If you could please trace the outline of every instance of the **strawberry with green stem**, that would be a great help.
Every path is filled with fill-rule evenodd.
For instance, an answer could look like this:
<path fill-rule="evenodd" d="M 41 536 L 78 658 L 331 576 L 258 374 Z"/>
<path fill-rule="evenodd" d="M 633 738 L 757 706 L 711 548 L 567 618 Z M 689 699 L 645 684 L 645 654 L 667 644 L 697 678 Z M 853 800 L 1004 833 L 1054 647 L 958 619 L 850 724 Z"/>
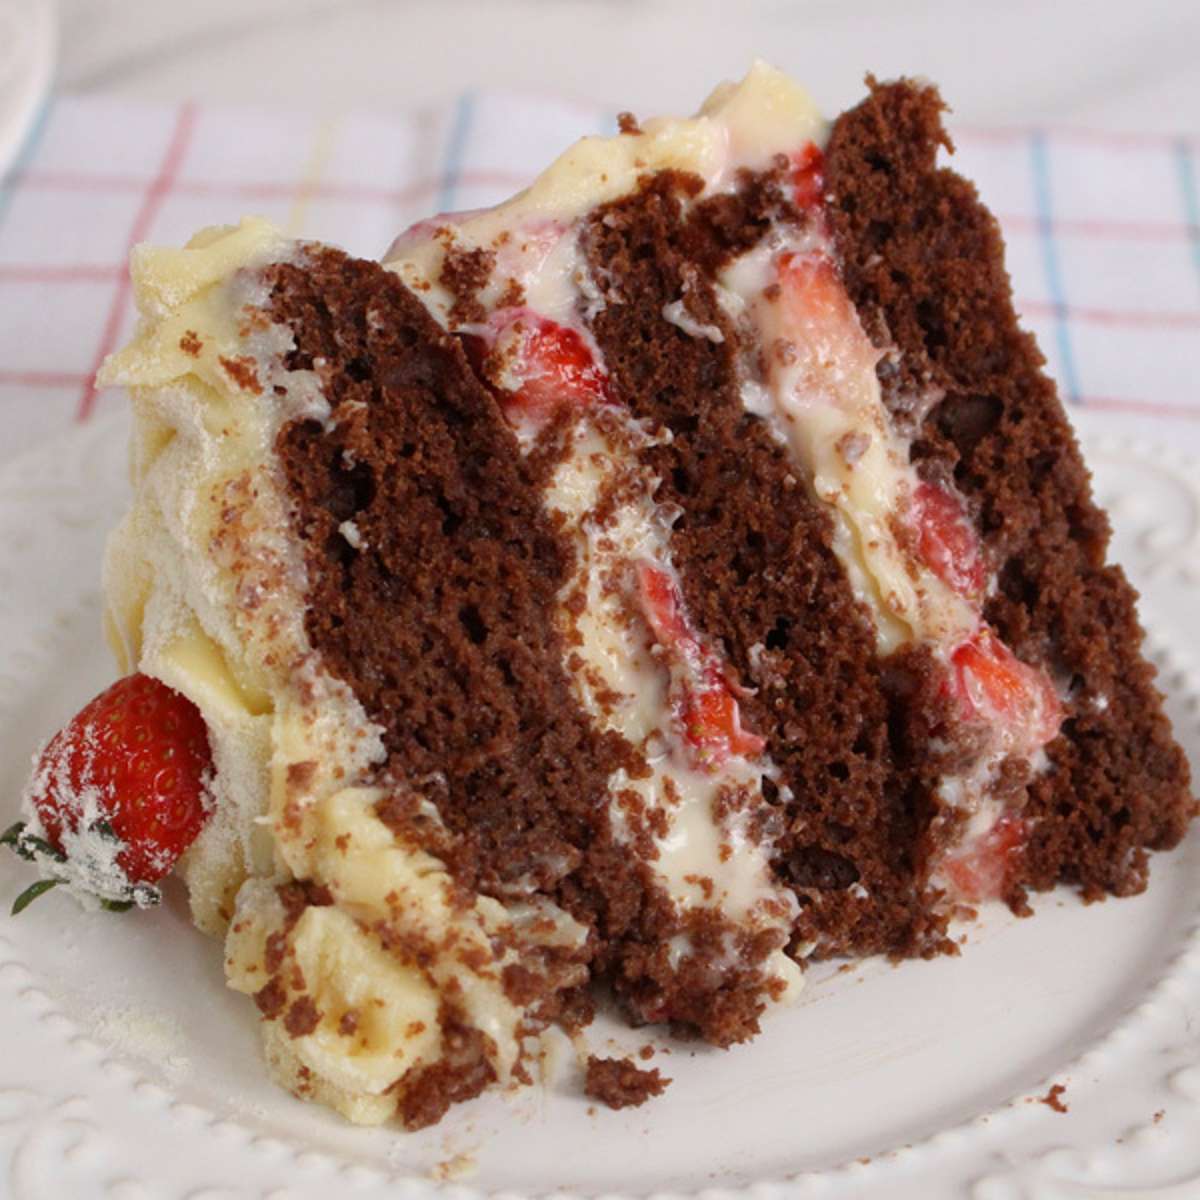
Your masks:
<path fill-rule="evenodd" d="M 194 703 L 151 676 L 134 674 L 118 681 L 83 708 L 47 745 L 39 756 L 26 795 L 27 820 L 14 823 L 0 839 L 24 859 L 38 863 L 45 876 L 22 893 L 13 905 L 14 915 L 59 883 L 70 882 L 110 911 L 149 906 L 160 901 L 158 886 L 199 834 L 210 814 L 211 755 L 206 725 Z"/>

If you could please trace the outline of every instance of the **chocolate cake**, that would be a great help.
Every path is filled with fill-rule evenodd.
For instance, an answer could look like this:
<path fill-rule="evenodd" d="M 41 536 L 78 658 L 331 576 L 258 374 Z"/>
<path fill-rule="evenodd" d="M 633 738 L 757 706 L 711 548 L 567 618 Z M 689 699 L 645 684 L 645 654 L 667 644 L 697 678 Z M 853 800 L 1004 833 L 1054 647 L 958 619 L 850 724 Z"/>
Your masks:
<path fill-rule="evenodd" d="M 1015 318 L 999 229 L 970 184 L 937 161 L 949 149 L 938 92 L 914 81 L 879 84 L 827 129 L 795 85 L 762 65 L 688 121 L 622 122 L 618 137 L 584 140 L 515 200 L 482 214 L 444 214 L 403 234 L 381 264 L 284 237 L 260 222 L 206 234 L 185 251 L 144 251 L 134 264 L 144 328 L 109 373 L 134 389 L 136 502 L 109 553 L 110 628 L 123 668 L 153 675 L 200 707 L 213 745 L 213 815 L 182 863 L 199 925 L 227 935 L 228 981 L 257 1000 L 270 1060 L 285 1083 L 360 1120 L 423 1125 L 487 1087 L 529 1081 L 531 1039 L 553 1025 L 581 1030 L 602 983 L 633 1024 L 658 1023 L 725 1048 L 758 1034 L 766 1009 L 795 992 L 807 959 L 957 953 L 951 924 L 990 898 L 1028 915 L 1029 894 L 1066 883 L 1091 899 L 1143 890 L 1150 852 L 1176 846 L 1195 812 L 1186 763 L 1164 716 L 1127 580 L 1106 558 L 1109 528 L 1039 350 Z M 586 1090 L 614 1106 L 643 1101 L 666 1086 L 658 1073 L 591 1056 Z"/>

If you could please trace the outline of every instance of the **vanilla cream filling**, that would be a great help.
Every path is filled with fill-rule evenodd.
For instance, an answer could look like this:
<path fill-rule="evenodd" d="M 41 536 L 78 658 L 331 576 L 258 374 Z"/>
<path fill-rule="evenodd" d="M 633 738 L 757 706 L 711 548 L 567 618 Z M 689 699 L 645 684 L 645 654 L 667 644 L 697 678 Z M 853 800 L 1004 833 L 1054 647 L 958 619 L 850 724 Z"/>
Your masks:
<path fill-rule="evenodd" d="M 779 944 L 762 966 L 763 973 L 794 991 L 802 982 L 799 967 L 783 951 L 798 909 L 794 893 L 776 882 L 770 864 L 772 840 L 752 835 L 749 821 L 763 807 L 762 780 L 775 771 L 765 756 L 755 762 L 735 754 L 710 771 L 691 766 L 672 723 L 667 672 L 649 639 L 645 624 L 628 616 L 634 565 L 645 561 L 669 569 L 670 516 L 652 498 L 658 480 L 644 479 L 632 498 L 605 514 L 604 490 L 636 471 L 636 450 L 655 440 L 619 410 L 609 408 L 601 420 L 582 414 L 573 430 L 570 449 L 555 472 L 543 502 L 570 533 L 576 549 L 576 570 L 561 590 L 560 624 L 580 640 L 567 637 L 568 663 L 581 702 L 599 729 L 616 732 L 645 753 L 650 773 L 631 779 L 622 767 L 608 780 L 609 812 L 617 838 L 632 845 L 641 829 L 653 828 L 650 873 L 682 913 L 707 907 L 748 931 L 774 930 Z M 671 946 L 673 966 L 689 952 L 691 942 L 682 934 Z M 741 797 L 741 806 L 725 816 L 718 815 L 718 800 L 733 795 Z M 582 592 L 587 602 L 576 618 L 572 598 Z"/>
<path fill-rule="evenodd" d="M 721 272 L 719 298 L 731 317 L 755 330 L 766 357 L 765 379 L 747 375 L 744 394 L 745 407 L 763 418 L 779 441 L 788 447 L 803 476 L 834 518 L 833 547 L 856 596 L 869 610 L 881 657 L 914 640 L 952 648 L 979 626 L 979 612 L 900 546 L 893 522 L 906 512 L 919 481 L 909 458 L 909 443 L 894 431 L 883 402 L 875 367 L 883 354 L 869 342 L 847 297 L 844 312 L 828 323 L 817 314 L 811 323 L 789 310 L 786 292 L 780 295 L 779 280 L 785 256 L 834 258 L 828 239 L 810 226 L 801 232 L 780 227 Z"/>

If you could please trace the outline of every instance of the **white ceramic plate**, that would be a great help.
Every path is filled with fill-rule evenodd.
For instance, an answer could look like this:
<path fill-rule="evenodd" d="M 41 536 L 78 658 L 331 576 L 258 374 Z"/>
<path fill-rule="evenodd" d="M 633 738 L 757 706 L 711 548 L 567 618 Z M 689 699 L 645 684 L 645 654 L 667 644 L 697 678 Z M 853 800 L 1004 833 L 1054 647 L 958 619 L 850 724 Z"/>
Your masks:
<path fill-rule="evenodd" d="M 82 914 L 68 897 L 50 894 L 17 921 L 0 917 L 0 1190 L 19 1200 L 315 1200 L 427 1196 L 440 1176 L 455 1195 L 681 1195 L 972 1199 L 1200 1196 L 1200 1039 L 1199 836 L 1175 852 L 1155 859 L 1150 891 L 1137 899 L 1086 907 L 1066 893 L 1043 897 L 1031 922 L 994 910 L 967 931 L 968 946 L 959 960 L 814 969 L 798 1006 L 772 1016 L 755 1044 L 725 1053 L 672 1044 L 653 1059 L 675 1081 L 661 1100 L 624 1114 L 591 1109 L 566 1068 L 553 1086 L 463 1106 L 433 1131 L 360 1130 L 278 1091 L 263 1075 L 251 1004 L 223 988 L 219 948 L 191 929 L 177 894 L 154 913 L 122 917 Z M 123 505 L 124 425 L 113 419 L 70 434 L 0 469 L 0 818 L 7 824 L 33 746 L 111 678 L 99 633 L 98 563 L 103 537 Z M 1200 575 L 1200 471 L 1162 449 L 1117 442 L 1089 423 L 1086 438 L 1101 497 L 1114 513 L 1118 555 L 1144 590 L 1143 614 L 1178 734 L 1200 760 L 1200 694 L 1192 651 Z M 641 1047 L 647 1036 L 601 1022 L 590 1034 L 595 1050 Z M 26 867 L 7 854 L 0 859 L 0 906 L 29 880 Z M 1057 1083 L 1066 1113 L 1038 1101 Z"/>
<path fill-rule="evenodd" d="M 14 164 L 51 84 L 55 55 L 57 22 L 53 0 L 0 0 L 0 176 Z"/>

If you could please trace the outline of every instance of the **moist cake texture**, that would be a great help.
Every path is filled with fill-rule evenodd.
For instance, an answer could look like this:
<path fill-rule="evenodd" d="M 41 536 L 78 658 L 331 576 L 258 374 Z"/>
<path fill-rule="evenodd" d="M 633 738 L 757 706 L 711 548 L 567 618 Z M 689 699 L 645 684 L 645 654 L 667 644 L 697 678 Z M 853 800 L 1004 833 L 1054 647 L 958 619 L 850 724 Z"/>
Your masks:
<path fill-rule="evenodd" d="M 871 82 L 864 102 L 826 126 L 800 89 L 761 63 L 689 120 L 623 121 L 618 137 L 581 141 L 520 196 L 486 213 L 443 214 L 402 234 L 380 264 L 286 237 L 262 221 L 203 233 L 183 250 L 138 249 L 133 266 L 143 326 L 106 375 L 132 389 L 135 503 L 111 542 L 106 579 L 109 631 L 122 667 L 156 676 L 200 706 L 213 747 L 215 812 L 182 864 L 198 925 L 225 938 L 229 985 L 254 998 L 271 1066 L 284 1084 L 359 1121 L 424 1126 L 485 1089 L 531 1082 L 543 1033 L 557 1025 L 579 1037 L 601 984 L 632 1024 L 658 1023 L 725 1048 L 756 1035 L 767 1011 L 795 994 L 809 958 L 957 953 L 951 923 L 990 898 L 1028 914 L 1028 894 L 1067 882 L 1089 899 L 1145 888 L 1148 851 L 1174 847 L 1194 813 L 1186 763 L 1163 714 L 1127 580 L 1106 558 L 1108 527 L 1036 344 L 1015 322 L 999 230 L 970 184 L 940 165 L 942 101 L 927 84 Z M 668 1082 L 629 1063 L 585 1055 L 587 1093 L 616 1106 L 648 1100 Z"/>

